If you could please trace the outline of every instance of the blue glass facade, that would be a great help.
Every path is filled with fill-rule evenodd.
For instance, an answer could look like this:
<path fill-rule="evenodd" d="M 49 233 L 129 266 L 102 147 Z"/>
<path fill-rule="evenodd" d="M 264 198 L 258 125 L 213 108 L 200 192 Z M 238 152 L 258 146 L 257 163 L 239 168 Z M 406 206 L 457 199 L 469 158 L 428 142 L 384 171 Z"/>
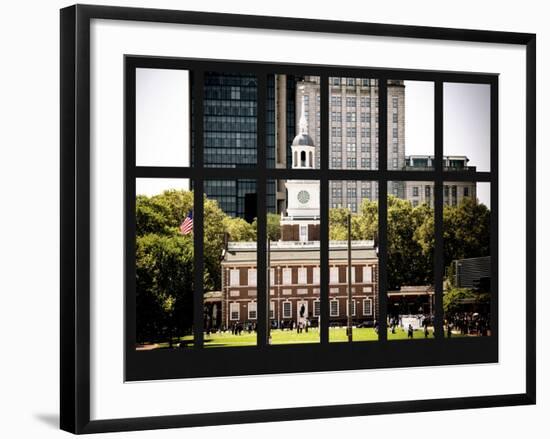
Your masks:
<path fill-rule="evenodd" d="M 255 167 L 257 163 L 257 76 L 249 74 L 241 74 L 206 72 L 204 79 L 204 111 L 203 120 L 204 142 L 204 166 L 222 168 Z M 229 215 L 244 218 L 250 217 L 251 199 L 257 191 L 255 180 L 204 181 L 204 191 L 208 198 L 217 200 L 221 208 Z M 267 85 L 266 144 L 267 166 L 275 167 L 276 129 L 275 100 L 275 75 L 269 75 Z M 293 138 L 295 134 L 294 98 L 295 92 L 291 86 L 296 81 L 292 81 L 286 86 L 289 93 L 287 101 L 287 111 L 290 109 L 287 119 L 287 137 Z M 270 182 L 267 188 L 267 207 L 269 212 L 276 212 L 276 189 L 274 184 Z"/>

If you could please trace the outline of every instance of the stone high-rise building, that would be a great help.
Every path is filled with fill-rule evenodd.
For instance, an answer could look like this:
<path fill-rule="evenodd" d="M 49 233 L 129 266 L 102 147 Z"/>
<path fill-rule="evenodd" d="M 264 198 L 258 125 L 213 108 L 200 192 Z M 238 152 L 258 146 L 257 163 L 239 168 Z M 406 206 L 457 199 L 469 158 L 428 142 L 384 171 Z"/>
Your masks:
<path fill-rule="evenodd" d="M 379 161 L 379 143 L 378 110 L 379 106 L 378 83 L 376 79 L 330 77 L 329 82 L 329 168 L 334 169 L 378 169 Z M 395 170 L 403 169 L 405 165 L 405 89 L 403 81 L 388 81 L 388 169 Z M 309 132 L 316 146 L 315 157 L 315 167 L 320 168 L 320 81 L 318 77 L 306 76 L 302 80 L 297 82 L 296 101 L 304 100 L 306 118 L 309 128 Z M 349 208 L 354 212 L 358 211 L 361 201 L 365 198 L 376 200 L 378 196 L 377 182 L 371 181 L 331 181 L 329 187 L 329 206 Z M 403 186 L 395 184 L 399 196 L 404 197 Z M 394 193 L 393 188 L 389 188 L 389 193 Z"/>

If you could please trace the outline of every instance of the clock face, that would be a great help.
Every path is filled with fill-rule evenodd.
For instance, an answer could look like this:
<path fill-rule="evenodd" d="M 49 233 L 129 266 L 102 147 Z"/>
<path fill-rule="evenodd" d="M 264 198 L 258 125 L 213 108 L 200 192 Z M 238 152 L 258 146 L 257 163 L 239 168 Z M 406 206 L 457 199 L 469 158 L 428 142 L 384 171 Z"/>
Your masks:
<path fill-rule="evenodd" d="M 310 197 L 310 196 L 309 192 L 305 190 L 300 190 L 297 196 L 299 202 L 303 204 L 305 204 L 309 201 Z"/>

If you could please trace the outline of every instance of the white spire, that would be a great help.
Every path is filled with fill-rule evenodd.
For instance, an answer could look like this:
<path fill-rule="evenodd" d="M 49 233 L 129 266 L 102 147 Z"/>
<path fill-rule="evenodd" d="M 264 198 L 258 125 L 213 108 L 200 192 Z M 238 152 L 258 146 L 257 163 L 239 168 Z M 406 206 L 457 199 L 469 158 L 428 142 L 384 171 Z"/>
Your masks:
<path fill-rule="evenodd" d="M 305 115 L 305 91 L 303 87 L 302 89 L 304 92 L 303 91 L 302 98 L 302 109 L 301 116 L 299 122 L 300 135 L 301 134 L 307 134 L 308 132 L 308 126 L 307 121 Z"/>

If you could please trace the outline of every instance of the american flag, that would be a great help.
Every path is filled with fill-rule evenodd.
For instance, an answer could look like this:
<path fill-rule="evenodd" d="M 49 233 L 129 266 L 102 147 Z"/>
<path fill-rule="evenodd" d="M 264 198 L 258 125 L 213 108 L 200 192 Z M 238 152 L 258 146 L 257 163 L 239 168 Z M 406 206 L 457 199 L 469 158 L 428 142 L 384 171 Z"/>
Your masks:
<path fill-rule="evenodd" d="M 192 212 L 189 212 L 188 214 L 183 221 L 180 226 L 180 232 L 182 235 L 186 235 L 191 233 L 193 229 L 193 217 Z"/>

